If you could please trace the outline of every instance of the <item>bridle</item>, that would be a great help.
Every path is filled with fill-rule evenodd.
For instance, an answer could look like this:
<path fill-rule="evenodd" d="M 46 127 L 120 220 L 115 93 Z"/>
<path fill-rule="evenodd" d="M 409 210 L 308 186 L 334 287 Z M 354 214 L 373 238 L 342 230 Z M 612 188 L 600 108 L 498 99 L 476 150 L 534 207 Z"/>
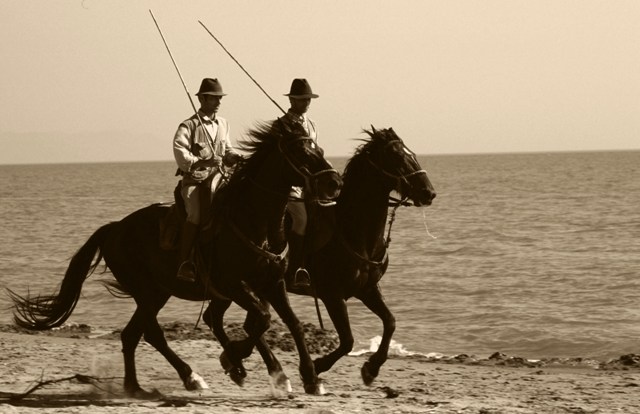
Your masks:
<path fill-rule="evenodd" d="M 332 168 L 319 171 L 315 173 L 311 173 L 306 167 L 298 167 L 291 156 L 283 149 L 282 140 L 278 140 L 278 148 L 284 159 L 293 170 L 305 180 L 304 189 L 307 190 L 317 189 L 317 184 L 320 178 L 321 177 L 328 174 L 338 174 L 337 170 Z M 315 143 L 313 138 L 306 136 L 300 136 L 286 143 L 290 144 L 301 141 L 311 141 L 314 145 Z M 333 205 L 335 202 L 324 203 L 321 205 Z"/>
<path fill-rule="evenodd" d="M 242 232 L 229 218 L 228 223 L 231 228 L 236 236 L 249 247 L 249 248 L 260 256 L 266 259 L 277 264 L 283 261 L 287 254 L 289 249 L 289 245 L 287 241 L 284 248 L 278 255 L 268 250 L 268 248 L 261 247 L 256 244 L 245 235 Z"/>
<path fill-rule="evenodd" d="M 244 234 L 233 222 L 228 216 L 227 222 L 233 231 L 235 235 L 253 251 L 267 260 L 277 264 L 283 261 L 287 254 L 289 249 L 289 245 L 287 241 L 282 252 L 278 254 L 273 253 L 266 248 L 257 245 Z M 326 169 L 312 174 L 306 167 L 298 167 L 294 161 L 293 157 L 288 154 L 282 144 L 282 138 L 278 142 L 278 150 L 293 171 L 300 175 L 305 180 L 305 189 L 313 189 L 312 185 L 317 183 L 321 176 L 329 174 L 337 174 L 337 170 L 333 169 Z M 285 195 L 261 185 L 251 178 L 250 181 L 252 184 L 265 191 L 279 195 Z M 302 136 L 291 140 L 286 143 L 289 144 L 300 141 L 313 140 L 311 137 Z"/>
<path fill-rule="evenodd" d="M 394 223 L 396 210 L 403 205 L 410 205 L 406 201 L 410 197 L 404 197 L 399 200 L 393 197 L 389 196 L 389 200 L 394 201 L 393 208 L 389 216 L 388 228 L 387 235 L 384 241 L 385 249 L 383 258 L 379 261 L 371 260 L 361 255 L 349 246 L 344 237 L 340 233 L 339 236 L 342 243 L 352 255 L 361 261 L 372 266 L 381 267 L 388 263 L 388 250 L 391 240 L 390 234 L 393 223 Z M 411 172 L 407 174 L 394 174 L 389 172 L 384 168 L 375 163 L 371 158 L 369 152 L 366 152 L 366 160 L 377 170 L 386 176 L 396 180 L 396 188 L 400 189 L 403 182 L 410 186 L 409 178 L 419 174 L 427 174 L 426 170 L 422 169 Z M 388 146 L 398 142 L 402 143 L 402 141 L 398 139 L 392 140 L 385 144 L 384 148 L 387 148 Z M 407 150 L 403 143 L 403 149 Z"/>
<path fill-rule="evenodd" d="M 395 180 L 396 180 L 396 188 L 400 188 L 403 182 L 409 185 L 409 178 L 419 174 L 424 174 L 426 177 L 427 173 L 426 170 L 422 169 L 411 172 L 407 174 L 402 174 L 400 175 L 391 173 L 386 170 L 375 163 L 371 160 L 370 153 L 367 153 L 367 159 L 370 164 L 375 167 L 378 171 L 387 176 Z M 395 143 L 399 142 L 402 144 L 405 151 L 409 151 L 404 145 L 400 139 L 396 139 L 390 141 L 385 144 L 384 148 L 385 148 Z"/>

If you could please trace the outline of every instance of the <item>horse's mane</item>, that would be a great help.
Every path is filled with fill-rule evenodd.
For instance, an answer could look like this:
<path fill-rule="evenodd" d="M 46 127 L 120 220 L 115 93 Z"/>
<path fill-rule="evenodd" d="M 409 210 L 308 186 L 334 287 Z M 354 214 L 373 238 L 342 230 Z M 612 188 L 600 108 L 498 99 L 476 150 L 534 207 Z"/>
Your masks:
<path fill-rule="evenodd" d="M 226 193 L 239 191 L 244 187 L 251 177 L 255 176 L 267 157 L 274 151 L 283 135 L 279 128 L 274 128 L 274 120 L 267 122 L 257 122 L 253 128 L 249 129 L 243 139 L 238 142 L 237 148 L 246 153 L 245 158 L 237 163 L 234 171 L 229 180 L 216 194 L 220 192 Z"/>
<path fill-rule="evenodd" d="M 245 157 L 236 164 L 233 172 L 226 183 L 225 183 L 215 192 L 213 201 L 211 207 L 211 215 L 214 217 L 223 215 L 221 210 L 227 206 L 229 202 L 223 200 L 236 199 L 246 193 L 246 188 L 250 185 L 252 177 L 255 177 L 258 171 L 264 163 L 267 157 L 271 155 L 277 148 L 286 131 L 274 125 L 276 121 L 256 122 L 253 128 L 249 129 L 243 137 L 238 143 L 237 148 L 246 153 Z"/>
<path fill-rule="evenodd" d="M 251 129 L 247 131 L 247 133 L 238 144 L 238 148 L 247 154 L 245 158 L 239 164 L 233 174 L 229 182 L 231 186 L 237 185 L 236 182 L 242 182 L 248 177 L 254 175 L 256 171 L 263 163 L 265 159 L 274 149 L 282 135 L 277 128 L 273 128 L 273 121 L 271 122 L 259 122 Z"/>
<path fill-rule="evenodd" d="M 344 187 L 350 186 L 354 181 L 360 183 L 360 177 L 366 173 L 371 166 L 369 162 L 369 156 L 377 147 L 386 145 L 391 139 L 399 139 L 392 128 L 384 129 L 376 129 L 372 126 L 370 130 L 364 129 L 362 132 L 368 135 L 368 138 L 358 139 L 364 142 L 357 147 L 353 155 L 347 163 L 345 167 L 342 175 Z"/>

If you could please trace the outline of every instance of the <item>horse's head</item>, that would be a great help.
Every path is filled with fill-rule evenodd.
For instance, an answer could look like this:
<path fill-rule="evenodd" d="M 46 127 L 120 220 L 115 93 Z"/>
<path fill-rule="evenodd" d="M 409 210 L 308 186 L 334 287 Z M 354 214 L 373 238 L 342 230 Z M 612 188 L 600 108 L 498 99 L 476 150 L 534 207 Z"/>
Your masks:
<path fill-rule="evenodd" d="M 324 152 L 313 139 L 305 135 L 304 131 L 285 128 L 277 121 L 273 124 L 262 125 L 250 131 L 250 135 L 256 140 L 249 144 L 254 150 L 265 143 L 271 143 L 277 150 L 269 152 L 264 161 L 264 166 L 273 173 L 280 175 L 280 183 L 286 187 L 299 186 L 304 188 L 306 201 L 313 201 L 323 204 L 329 204 L 339 195 L 342 185 L 342 180 L 340 175 L 324 157 Z"/>
<path fill-rule="evenodd" d="M 420 165 L 414 152 L 410 150 L 392 128 L 377 130 L 372 126 L 370 131 L 363 131 L 370 136 L 369 142 L 362 147 L 361 151 L 367 155 L 369 161 L 382 176 L 386 180 L 390 181 L 393 190 L 397 191 L 403 199 L 411 199 L 415 206 L 430 205 L 435 197 L 436 193 L 425 171 Z"/>

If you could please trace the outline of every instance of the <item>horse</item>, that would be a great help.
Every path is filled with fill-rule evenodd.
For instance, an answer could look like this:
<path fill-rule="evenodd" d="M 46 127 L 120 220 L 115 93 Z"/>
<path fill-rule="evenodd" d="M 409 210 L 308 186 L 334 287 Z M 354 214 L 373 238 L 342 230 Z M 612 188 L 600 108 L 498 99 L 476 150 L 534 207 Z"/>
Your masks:
<path fill-rule="evenodd" d="M 97 229 L 72 258 L 56 294 L 26 298 L 9 290 L 14 306 L 14 321 L 18 326 L 32 330 L 47 330 L 62 325 L 71 314 L 79 298 L 83 283 L 96 269 L 102 260 L 115 278 L 109 285 L 109 291 L 117 297 L 121 294 L 134 298 L 137 308 L 121 334 L 124 360 L 124 391 L 129 396 L 137 398 L 152 398 L 156 394 L 144 390 L 138 383 L 135 364 L 135 350 L 142 337 L 167 359 L 177 372 L 187 391 L 208 388 L 206 382 L 169 347 L 157 319 L 157 314 L 171 296 L 190 301 L 205 301 L 215 298 L 233 301 L 247 311 L 247 318 L 252 323 L 244 325 L 248 335 L 246 343 L 267 346 L 261 337 L 270 324 L 269 303 L 290 330 L 298 349 L 300 358 L 299 372 L 306 392 L 312 394 L 324 393 L 304 341 L 304 331 L 288 301 L 283 276 L 287 262 L 288 245 L 282 225 L 288 194 L 292 186 L 302 186 L 313 195 L 314 202 L 323 203 L 336 198 L 342 185 L 339 173 L 325 160 L 323 151 L 314 140 L 298 132 L 275 127 L 273 123 L 261 123 L 250 130 L 240 147 L 248 153 L 226 184 L 216 192 L 211 208 L 209 237 L 198 242 L 205 271 L 200 273 L 197 283 L 182 282 L 176 276 L 179 263 L 177 252 L 160 249 L 160 223 L 171 208 L 165 204 L 154 204 L 136 211 L 119 221 L 109 223 Z M 273 389 L 291 391 L 290 383 L 279 365 L 269 371 Z M 223 343 L 224 353 L 235 355 L 234 349 Z"/>
<path fill-rule="evenodd" d="M 319 357 L 313 361 L 316 374 L 320 374 L 327 371 L 342 357 L 352 350 L 354 341 L 349 322 L 346 300 L 352 297 L 359 299 L 383 321 L 383 334 L 379 348 L 361 367 L 361 377 L 366 385 L 370 385 L 378 375 L 380 368 L 387 359 L 390 341 L 395 330 L 395 318 L 387 306 L 381 293 L 379 282 L 388 267 L 388 239 L 384 235 L 390 200 L 390 193 L 394 190 L 403 198 L 395 206 L 410 204 L 405 200 L 410 200 L 414 206 L 427 206 L 431 204 L 436 194 L 426 172 L 420 165 L 415 155 L 392 128 L 377 130 L 373 127 L 364 131 L 369 137 L 356 151 L 348 162 L 342 175 L 343 185 L 332 215 L 325 213 L 321 215 L 325 218 L 316 222 L 316 227 L 323 229 L 331 228 L 329 235 L 311 235 L 317 239 L 329 239 L 311 254 L 307 267 L 312 279 L 312 286 L 308 288 L 287 287 L 288 293 L 313 296 L 323 301 L 339 337 L 339 346 L 329 354 Z M 225 338 L 223 323 L 224 312 L 230 304 L 215 299 L 205 315 L 217 338 Z M 263 342 L 258 342 L 257 348 L 267 366 L 278 365 L 276 358 Z M 241 361 L 236 360 L 235 365 L 229 369 L 238 371 L 237 375 L 243 378 L 244 372 Z"/>
<path fill-rule="evenodd" d="M 354 296 L 382 320 L 383 326 L 382 340 L 377 351 L 371 355 L 361 368 L 361 376 L 365 385 L 370 385 L 378 375 L 380 368 L 387 359 L 390 341 L 395 329 L 395 318 L 384 301 L 379 284 L 387 269 L 389 261 L 388 250 L 389 239 L 385 237 L 385 225 L 389 213 L 390 193 L 395 190 L 401 198 L 396 207 L 410 200 L 414 206 L 429 206 L 437 195 L 425 171 L 420 165 L 413 151 L 408 148 L 392 128 L 376 130 L 372 125 L 371 130 L 365 132 L 370 139 L 360 146 L 345 167 L 342 177 L 343 187 L 335 205 L 335 228 L 330 241 L 319 250 L 313 253 L 308 267 L 313 283 L 311 289 L 288 288 L 289 292 L 317 297 L 322 300 L 339 337 L 339 346 L 331 352 L 314 360 L 315 372 L 319 374 L 327 371 L 342 357 L 352 350 L 354 341 L 350 326 L 346 300 Z"/>

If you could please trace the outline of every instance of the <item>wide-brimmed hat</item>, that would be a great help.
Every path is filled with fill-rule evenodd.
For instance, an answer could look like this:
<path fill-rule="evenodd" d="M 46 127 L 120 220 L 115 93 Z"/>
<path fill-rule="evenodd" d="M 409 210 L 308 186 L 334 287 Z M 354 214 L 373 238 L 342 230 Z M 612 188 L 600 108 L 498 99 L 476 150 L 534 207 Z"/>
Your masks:
<path fill-rule="evenodd" d="M 284 96 L 288 96 L 292 98 L 317 98 L 320 96 L 313 93 L 311 88 L 307 80 L 303 78 L 297 78 L 293 80 L 291 85 L 290 92 Z"/>
<path fill-rule="evenodd" d="M 220 82 L 216 79 L 206 78 L 203 79 L 199 90 L 195 95 L 206 95 L 223 96 L 227 95 L 223 92 Z"/>

